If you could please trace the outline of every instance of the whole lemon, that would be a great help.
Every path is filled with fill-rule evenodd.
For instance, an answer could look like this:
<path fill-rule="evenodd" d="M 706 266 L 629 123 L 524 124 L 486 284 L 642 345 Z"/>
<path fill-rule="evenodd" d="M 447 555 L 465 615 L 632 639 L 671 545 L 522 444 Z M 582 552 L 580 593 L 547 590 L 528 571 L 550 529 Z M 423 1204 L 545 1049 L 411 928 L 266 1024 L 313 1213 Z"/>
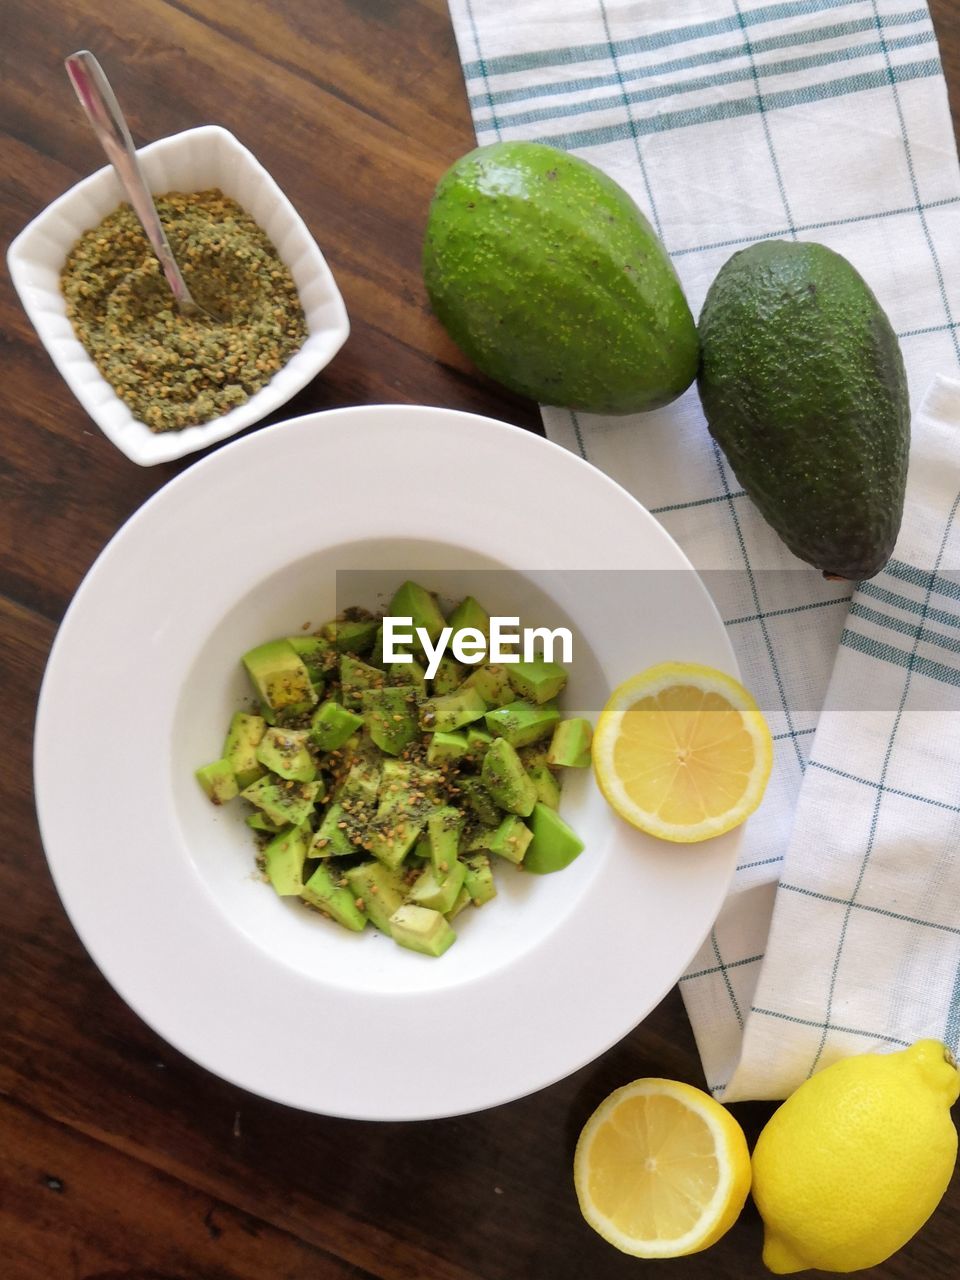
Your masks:
<path fill-rule="evenodd" d="M 761 1132 L 753 1154 L 753 1195 L 765 1225 L 763 1259 L 769 1270 L 781 1274 L 810 1268 L 845 1273 L 880 1264 L 908 1241 L 930 1216 L 947 1188 L 956 1160 L 958 1142 L 949 1109 L 960 1093 L 960 1077 L 953 1057 L 942 1043 L 927 1038 L 900 1052 L 854 1056 L 837 1062 L 805 1081 L 778 1109 Z"/>

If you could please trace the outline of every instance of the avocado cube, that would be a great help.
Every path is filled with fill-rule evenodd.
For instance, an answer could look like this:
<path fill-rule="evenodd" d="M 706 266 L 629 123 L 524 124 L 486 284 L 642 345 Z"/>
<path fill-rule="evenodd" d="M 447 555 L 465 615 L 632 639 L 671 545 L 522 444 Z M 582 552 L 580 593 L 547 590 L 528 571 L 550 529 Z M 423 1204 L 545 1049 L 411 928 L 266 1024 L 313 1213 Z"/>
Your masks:
<path fill-rule="evenodd" d="M 475 906 L 482 906 L 497 895 L 489 856 L 486 852 L 478 852 L 465 858 L 465 870 L 464 887 L 469 892 Z"/>
<path fill-rule="evenodd" d="M 559 805 L 561 790 L 559 782 L 546 763 L 537 763 L 527 767 L 527 772 L 536 789 L 538 802 L 542 803 L 553 809 L 557 809 Z"/>
<path fill-rule="evenodd" d="M 411 686 L 391 686 L 378 689 L 368 689 L 362 695 L 362 707 L 365 721 L 371 740 L 385 753 L 396 756 L 418 737 L 416 693 Z"/>
<path fill-rule="evenodd" d="M 306 730 L 289 730 L 270 726 L 256 749 L 256 760 L 267 770 L 285 779 L 303 782 L 313 781 L 316 776 L 316 766 L 306 747 L 308 735 Z"/>
<path fill-rule="evenodd" d="M 547 763 L 554 766 L 577 767 L 588 767 L 591 761 L 592 726 L 589 721 L 583 718 L 572 718 L 559 722 L 555 727 L 547 755 Z"/>
<path fill-rule="evenodd" d="M 530 828 L 517 815 L 511 814 L 504 818 L 489 840 L 487 847 L 489 851 L 515 864 L 522 863 L 533 838 Z"/>
<path fill-rule="evenodd" d="M 460 686 L 464 679 L 466 672 L 466 668 L 448 656 L 444 656 L 439 661 L 436 672 L 432 680 L 432 691 L 435 696 L 448 694 Z"/>
<path fill-rule="evenodd" d="M 436 958 L 444 953 L 455 941 L 456 935 L 443 915 L 435 910 L 414 904 L 403 904 L 389 919 L 391 935 L 396 943 L 404 947 Z"/>
<path fill-rule="evenodd" d="M 447 920 L 451 921 L 455 919 L 465 907 L 472 905 L 472 898 L 464 883 L 461 888 L 458 895 L 450 909 L 445 914 Z"/>
<path fill-rule="evenodd" d="M 419 905 L 431 908 L 445 914 L 452 906 L 464 882 L 466 870 L 465 863 L 455 860 L 441 878 L 430 864 L 423 870 L 412 886 L 409 892 L 409 900 Z"/>
<path fill-rule="evenodd" d="M 489 848 L 489 841 L 498 827 L 502 815 L 498 815 L 497 821 L 492 824 L 475 823 L 461 838 L 460 849 L 464 855 L 479 851 L 486 852 Z M 469 857 L 465 859 L 469 864 Z"/>
<path fill-rule="evenodd" d="M 256 812 L 249 815 L 245 818 L 246 825 L 255 831 L 272 834 L 276 834 L 284 828 L 268 819 L 262 812 Z"/>
<path fill-rule="evenodd" d="M 390 684 L 404 685 L 412 687 L 420 700 L 426 697 L 426 675 L 425 668 L 412 657 L 409 661 L 391 663 L 388 668 Z"/>
<path fill-rule="evenodd" d="M 311 717 L 310 740 L 320 751 L 329 752 L 339 749 L 363 724 L 363 717 L 354 713 L 330 699 L 318 707 Z"/>
<path fill-rule="evenodd" d="M 395 869 L 400 866 L 407 854 L 414 845 L 424 826 L 424 817 L 404 814 L 398 811 L 387 817 L 378 816 L 370 828 L 367 841 L 367 847 L 372 854 L 389 869 Z"/>
<path fill-rule="evenodd" d="M 279 826 L 293 825 L 299 826 L 310 816 L 318 799 L 322 799 L 324 788 L 322 780 L 303 783 L 290 783 L 268 774 L 243 790 L 240 796 L 263 812 L 267 819 Z"/>
<path fill-rule="evenodd" d="M 242 789 L 261 777 L 265 771 L 256 758 L 256 749 L 263 737 L 267 726 L 263 717 L 238 711 L 233 715 L 223 748 L 222 755 L 229 760 L 235 774 L 238 787 Z"/>
<path fill-rule="evenodd" d="M 531 813 L 537 799 L 536 786 L 527 774 L 515 748 L 504 738 L 497 738 L 491 744 L 484 755 L 481 771 L 481 781 L 496 804 L 502 809 L 510 813 L 526 816 Z"/>
<path fill-rule="evenodd" d="M 367 922 L 367 916 L 357 905 L 354 895 L 348 887 L 339 885 L 327 866 L 320 864 L 299 892 L 303 900 L 348 929 L 359 932 L 363 930 Z"/>
<path fill-rule="evenodd" d="M 368 654 L 374 647 L 377 635 L 381 625 L 379 619 L 372 617 L 367 618 L 336 620 L 324 624 L 320 630 L 320 635 L 340 653 Z"/>
<path fill-rule="evenodd" d="M 344 872 L 349 887 L 359 907 L 379 931 L 390 934 L 389 918 L 403 903 L 406 893 L 406 886 L 401 873 L 390 870 L 377 861 L 371 861 L 353 867 Z"/>
<path fill-rule="evenodd" d="M 371 807 L 376 804 L 381 780 L 381 771 L 375 760 L 357 759 L 352 765 L 337 789 L 336 798 L 356 801 L 362 806 Z"/>
<path fill-rule="evenodd" d="M 323 858 L 349 855 L 358 852 L 358 846 L 351 840 L 349 831 L 350 825 L 347 813 L 339 803 L 333 803 L 328 808 L 310 844 L 309 856 L 315 858 L 319 857 Z"/>
<path fill-rule="evenodd" d="M 300 714 L 310 709 L 318 700 L 308 669 L 299 655 L 287 639 L 280 639 L 260 645 L 244 654 L 242 660 L 263 707 L 269 711 L 268 719 L 281 713 Z"/>
<path fill-rule="evenodd" d="M 317 635 L 291 636 L 286 638 L 306 667 L 315 690 L 318 695 L 322 692 L 327 674 L 333 670 L 334 666 L 335 651 L 328 641 Z"/>
<path fill-rule="evenodd" d="M 362 710 L 362 695 L 366 690 L 383 688 L 385 681 L 385 674 L 380 669 L 370 666 L 359 658 L 349 654 L 342 654 L 340 658 L 339 669 L 342 701 L 344 706 L 357 711 Z"/>
<path fill-rule="evenodd" d="M 563 869 L 579 855 L 585 847 L 583 842 L 553 809 L 538 802 L 529 821 L 533 835 L 524 860 L 526 870 L 539 874 L 545 874 Z"/>
<path fill-rule="evenodd" d="M 465 802 L 482 824 L 495 827 L 503 816 L 479 777 L 466 776 L 458 779 L 458 788 Z"/>
<path fill-rule="evenodd" d="M 431 864 L 438 881 L 443 882 L 457 860 L 459 845 L 464 819 L 460 811 L 450 806 L 442 806 L 429 814 L 427 818 L 427 831 Z"/>
<path fill-rule="evenodd" d="M 509 682 L 507 668 L 499 663 L 480 667 L 463 681 L 463 687 L 475 688 L 484 700 L 488 708 L 500 706 L 513 702 L 516 696 Z"/>
<path fill-rule="evenodd" d="M 516 748 L 535 742 L 549 735 L 560 718 L 558 708 L 549 704 L 537 705 L 520 699 L 508 705 L 486 712 L 484 717 L 487 729 L 493 734 L 505 739 Z"/>
<path fill-rule="evenodd" d="M 435 641 L 445 625 L 443 615 L 437 603 L 435 596 L 419 585 L 409 580 L 402 584 L 391 600 L 387 613 L 391 617 L 409 617 L 412 621 L 412 629 L 415 636 L 418 626 L 426 631 L 431 641 Z"/>
<path fill-rule="evenodd" d="M 467 595 L 454 609 L 447 620 L 447 624 L 452 628 L 454 634 L 464 629 L 471 628 L 477 630 L 488 640 L 490 631 L 490 617 L 474 597 Z"/>
<path fill-rule="evenodd" d="M 427 762 L 433 765 L 440 765 L 457 760 L 465 756 L 468 751 L 468 741 L 466 735 L 459 732 L 436 732 L 431 735 L 427 751 Z"/>
<path fill-rule="evenodd" d="M 230 760 L 224 758 L 201 767 L 195 771 L 195 776 L 209 799 L 216 805 L 221 805 L 234 798 L 239 794 L 240 788 Z"/>
<path fill-rule="evenodd" d="M 429 731 L 451 732 L 482 718 L 486 711 L 486 704 L 480 694 L 474 689 L 469 689 L 462 686 L 453 692 L 443 695 L 433 697 L 422 704 L 420 710 L 420 727 Z"/>
<path fill-rule="evenodd" d="M 483 757 L 494 739 L 485 729 L 479 728 L 475 725 L 470 725 L 466 731 L 467 750 L 466 759 L 473 764 L 482 764 Z"/>
<path fill-rule="evenodd" d="M 555 698 L 567 683 L 567 672 L 560 664 L 540 658 L 528 661 L 520 661 L 509 666 L 507 673 L 509 682 L 519 697 L 539 705 Z"/>
<path fill-rule="evenodd" d="M 277 894 L 281 896 L 298 896 L 303 888 L 302 875 L 308 847 L 309 827 L 305 824 L 286 828 L 277 834 L 263 849 L 266 873 Z"/>

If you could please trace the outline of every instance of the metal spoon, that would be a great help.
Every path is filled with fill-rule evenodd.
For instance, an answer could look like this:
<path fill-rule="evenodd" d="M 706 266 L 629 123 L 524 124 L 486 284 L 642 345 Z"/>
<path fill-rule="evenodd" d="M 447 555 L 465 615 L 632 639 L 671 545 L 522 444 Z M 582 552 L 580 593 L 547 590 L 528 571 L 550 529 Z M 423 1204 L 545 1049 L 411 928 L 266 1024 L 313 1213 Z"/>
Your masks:
<path fill-rule="evenodd" d="M 180 312 L 188 316 L 202 315 L 217 320 L 196 302 L 182 276 L 142 173 L 128 126 L 107 78 L 95 56 L 86 49 L 70 54 L 65 60 L 66 70 L 82 107 L 118 177 L 157 256 Z"/>

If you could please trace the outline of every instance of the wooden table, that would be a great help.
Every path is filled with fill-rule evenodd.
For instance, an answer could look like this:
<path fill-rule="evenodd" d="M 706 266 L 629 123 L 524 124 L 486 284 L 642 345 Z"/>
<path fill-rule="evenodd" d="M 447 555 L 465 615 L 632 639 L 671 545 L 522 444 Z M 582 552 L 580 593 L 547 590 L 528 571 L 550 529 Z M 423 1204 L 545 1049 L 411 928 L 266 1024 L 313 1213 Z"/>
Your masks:
<path fill-rule="evenodd" d="M 611 1089 L 640 1075 L 664 1075 L 702 1084 L 700 1062 L 676 991 L 634 1032 L 590 1067 L 533 1097 L 476 1116 L 419 1124 L 355 1123 L 302 1114 L 242 1092 L 205 1072 L 166 1045 L 127 1008 L 88 959 L 54 892 L 39 842 L 30 790 L 32 721 L 45 658 L 59 620 L 84 573 L 117 526 L 186 463 L 138 470 L 99 434 L 56 375 L 4 277 L 0 305 L 5 361 L 0 473 L 0 664 L 5 712 L 0 820 L 0 1277 L 17 1280 L 605 1280 L 651 1270 L 608 1247 L 582 1223 L 570 1182 L 576 1133 L 595 1104 Z M 354 334 L 328 371 L 285 408 L 282 416 L 349 404 L 397 401 L 432 403 L 486 413 L 539 431 L 538 410 L 476 375 L 429 315 L 418 269 L 421 238 L 430 191 L 443 168 L 474 143 L 445 0 L 134 0 L 109 6 L 89 0 L 5 0 L 3 13 L 2 226 L 6 242 L 50 200 L 102 162 L 60 68 L 64 53 L 87 46 L 99 53 L 141 142 L 206 121 L 221 122 L 253 146 L 315 229 L 345 295 Z M 933 1222 L 897 1258 L 871 1275 L 918 1280 L 955 1277 L 960 1183 L 956 1178 Z M 759 1218 L 749 1205 L 735 1229 L 707 1255 L 660 1265 L 662 1274 L 688 1279 L 761 1277 Z M 960 107 L 960 7 L 955 0 L 933 0 L 955 111 Z M 757 1103 L 734 1108 L 752 1141 L 771 1109 Z"/>

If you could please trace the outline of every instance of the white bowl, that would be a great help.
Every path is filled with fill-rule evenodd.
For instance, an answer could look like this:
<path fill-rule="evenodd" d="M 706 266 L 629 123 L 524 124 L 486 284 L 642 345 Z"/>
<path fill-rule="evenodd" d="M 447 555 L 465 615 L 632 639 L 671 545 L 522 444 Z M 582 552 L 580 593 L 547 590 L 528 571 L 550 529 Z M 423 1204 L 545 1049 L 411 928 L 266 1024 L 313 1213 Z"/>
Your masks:
<path fill-rule="evenodd" d="M 143 466 L 170 461 L 224 439 L 258 421 L 288 401 L 328 364 L 349 335 L 349 323 L 342 297 L 316 241 L 282 190 L 249 150 L 226 129 L 213 125 L 195 128 L 161 139 L 137 151 L 149 189 L 156 195 L 175 190 L 189 192 L 217 187 L 236 200 L 269 236 L 293 276 L 304 310 L 309 334 L 305 343 L 261 390 L 243 404 L 206 423 L 171 432 L 156 434 L 138 420 L 105 380 L 77 338 L 67 315 L 59 277 L 68 253 L 82 233 L 96 225 L 126 198 L 112 167 L 107 166 L 75 185 L 41 212 L 11 243 L 7 256 L 11 276 L 25 310 L 46 349 L 71 390 L 105 435 L 133 461 Z"/>
<path fill-rule="evenodd" d="M 348 602 L 373 606 L 407 576 L 452 598 L 474 589 L 492 613 L 519 614 L 527 625 L 570 626 L 575 645 L 563 709 L 595 717 L 611 686 L 653 662 L 678 658 L 738 672 L 725 629 L 698 576 L 660 525 L 624 489 L 565 450 L 506 424 L 457 412 L 408 406 L 372 406 L 309 415 L 256 432 L 198 462 L 163 488 L 120 530 L 93 566 L 64 618 L 43 680 L 35 743 L 36 798 L 44 846 L 60 895 L 87 949 L 116 989 L 162 1036 L 209 1069 L 253 1091 L 311 1111 L 372 1119 L 413 1119 L 473 1111 L 526 1094 L 576 1070 L 630 1031 L 675 983 L 714 921 L 735 866 L 738 832 L 697 846 L 665 845 L 634 830 L 612 815 L 587 770 L 568 770 L 560 812 L 587 842 L 584 853 L 560 873 L 540 877 L 497 867 L 498 898 L 456 918 L 457 942 L 436 961 L 404 950 L 370 927 L 357 936 L 277 896 L 254 875 L 254 846 L 238 805 L 216 808 L 204 797 L 192 771 L 218 755 L 229 716 L 250 693 L 238 658 L 255 643 L 324 622 Z"/>

